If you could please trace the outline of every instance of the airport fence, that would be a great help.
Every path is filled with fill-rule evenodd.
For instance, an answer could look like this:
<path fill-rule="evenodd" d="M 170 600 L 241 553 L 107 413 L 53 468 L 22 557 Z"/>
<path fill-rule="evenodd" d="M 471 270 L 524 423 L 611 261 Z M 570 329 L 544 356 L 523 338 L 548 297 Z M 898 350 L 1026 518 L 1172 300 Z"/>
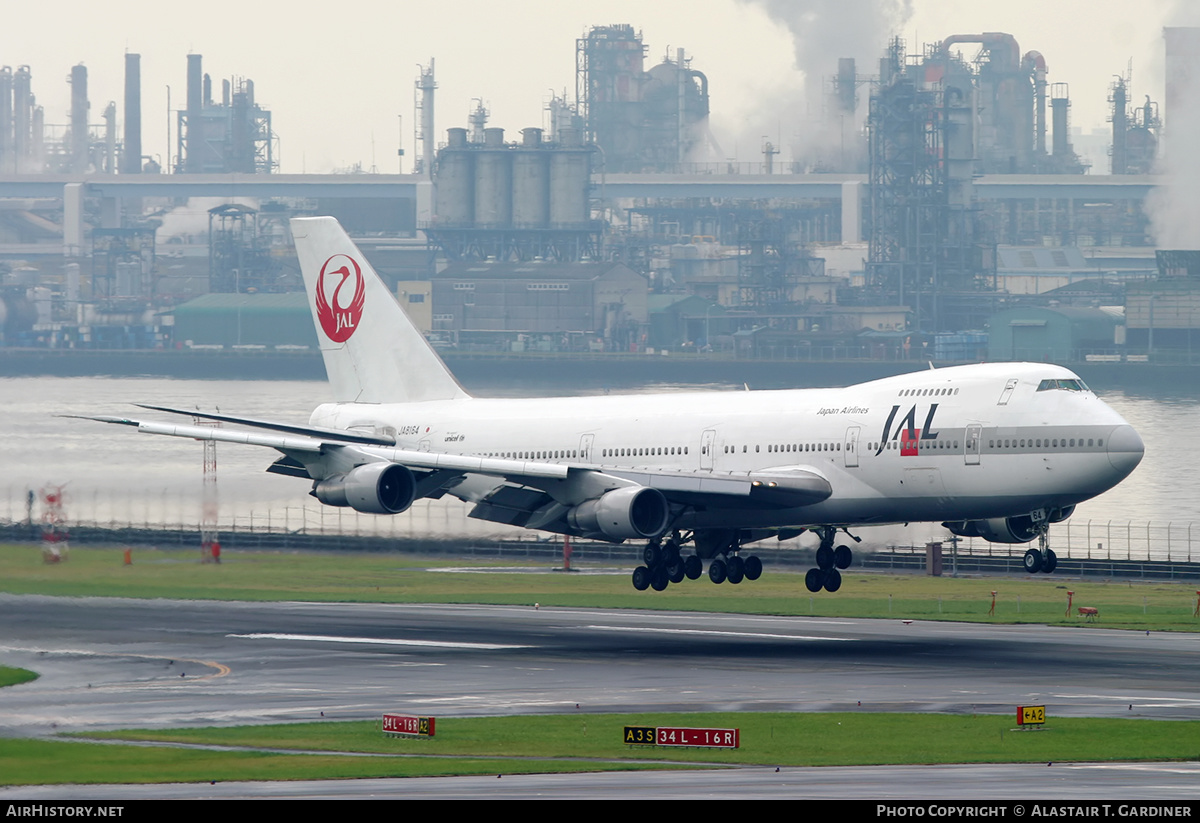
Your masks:
<path fill-rule="evenodd" d="M 409 511 L 395 516 L 363 514 L 349 509 L 324 506 L 313 500 L 300 504 L 223 499 L 215 525 L 221 544 L 289 548 L 370 546 L 380 548 L 449 542 L 459 546 L 548 546 L 548 551 L 561 553 L 562 537 L 469 518 L 470 504 L 447 498 L 417 501 Z M 47 503 L 43 489 L 30 498 L 28 489 L 9 488 L 0 498 L 0 537 L 36 541 L 51 522 L 74 542 L 119 542 L 184 546 L 199 543 L 201 505 L 195 496 L 161 490 L 136 493 L 124 488 L 72 493 L 68 487 L 56 506 Z M 1051 526 L 1049 543 L 1059 558 L 1093 562 L 1200 563 L 1200 533 L 1191 522 L 1149 522 L 1073 518 Z M 942 542 L 944 554 L 997 560 L 1020 559 L 1029 545 L 989 543 L 981 538 L 953 538 L 938 526 L 852 528 L 862 544 L 841 539 L 861 551 L 882 551 L 923 556 L 929 542 Z M 755 550 L 776 549 L 807 558 L 815 548 L 817 538 L 810 533 L 784 541 L 755 543 Z M 628 559 L 637 555 L 630 544 L 612 547 L 613 556 Z"/>

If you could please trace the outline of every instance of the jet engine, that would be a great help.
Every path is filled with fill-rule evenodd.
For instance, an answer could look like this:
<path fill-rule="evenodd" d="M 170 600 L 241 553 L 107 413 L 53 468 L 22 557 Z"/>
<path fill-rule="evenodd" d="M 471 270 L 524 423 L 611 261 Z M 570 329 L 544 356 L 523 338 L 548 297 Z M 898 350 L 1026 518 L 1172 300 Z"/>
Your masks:
<path fill-rule="evenodd" d="M 943 524 L 951 533 L 961 537 L 980 537 L 990 542 L 1001 543 L 1027 543 L 1037 537 L 1038 531 L 1030 514 L 1020 516 L 960 522 L 948 522 Z"/>
<path fill-rule="evenodd" d="M 374 462 L 359 466 L 346 473 L 321 480 L 315 484 L 312 493 L 321 503 L 334 506 L 348 506 L 360 512 L 380 514 L 396 514 L 407 510 L 416 498 L 416 481 L 411 470 L 402 465 L 386 462 Z"/>
<path fill-rule="evenodd" d="M 1048 518 L 1051 523 L 1061 522 L 1067 519 L 1072 515 L 1076 505 L 1070 505 L 1068 506 L 1052 510 Z"/>
<path fill-rule="evenodd" d="M 661 492 L 647 487 L 631 486 L 610 491 L 596 499 L 587 501 L 576 506 L 567 513 L 566 518 L 571 526 L 585 534 L 601 533 L 613 540 L 619 540 L 657 537 L 666 530 L 670 513 L 669 504 Z"/>

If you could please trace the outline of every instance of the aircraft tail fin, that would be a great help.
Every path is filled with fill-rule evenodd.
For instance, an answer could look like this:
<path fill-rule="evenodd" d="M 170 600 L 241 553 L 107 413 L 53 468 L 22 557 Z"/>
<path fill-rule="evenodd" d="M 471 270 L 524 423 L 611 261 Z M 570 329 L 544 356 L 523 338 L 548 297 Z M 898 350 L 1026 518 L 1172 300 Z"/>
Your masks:
<path fill-rule="evenodd" d="M 397 403 L 464 398 L 468 396 L 337 221 L 332 217 L 292 218 L 291 228 L 327 373 L 336 402 Z"/>

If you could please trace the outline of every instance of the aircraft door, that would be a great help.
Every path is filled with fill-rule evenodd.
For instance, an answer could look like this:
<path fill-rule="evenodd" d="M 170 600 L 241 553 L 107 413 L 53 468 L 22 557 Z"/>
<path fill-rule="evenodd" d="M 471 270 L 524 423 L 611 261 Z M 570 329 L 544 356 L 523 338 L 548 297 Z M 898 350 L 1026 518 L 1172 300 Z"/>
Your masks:
<path fill-rule="evenodd" d="M 845 467 L 859 467 L 859 457 L 858 455 L 861 427 L 857 426 L 851 426 L 847 428 L 845 438 L 844 455 Z"/>
<path fill-rule="evenodd" d="M 1012 394 L 1019 381 L 1016 378 L 1008 380 L 996 405 L 1007 405 Z"/>
<path fill-rule="evenodd" d="M 716 431 L 711 429 L 703 431 L 700 452 L 700 468 L 703 470 L 712 471 L 714 464 L 714 454 Z"/>
<path fill-rule="evenodd" d="M 981 440 L 982 428 L 980 424 L 972 424 L 967 427 L 965 436 L 964 447 L 965 465 L 980 465 Z"/>
<path fill-rule="evenodd" d="M 595 433 L 589 433 L 581 436 L 579 448 L 579 458 L 585 461 L 591 461 L 592 457 L 592 451 Z"/>

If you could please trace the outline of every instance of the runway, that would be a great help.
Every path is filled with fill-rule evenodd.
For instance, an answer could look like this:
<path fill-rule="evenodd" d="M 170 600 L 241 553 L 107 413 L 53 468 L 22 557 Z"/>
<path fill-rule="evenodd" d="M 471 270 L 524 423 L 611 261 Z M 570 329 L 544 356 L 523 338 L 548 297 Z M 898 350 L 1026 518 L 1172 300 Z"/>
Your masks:
<path fill-rule="evenodd" d="M 29 736 L 94 729 L 251 723 L 375 717 L 388 709 L 448 716 L 520 713 L 721 710 L 835 711 L 862 710 L 1009 713 L 1020 703 L 1045 703 L 1050 716 L 1200 718 L 1200 639 L 1197 635 L 969 624 L 485 606 L 276 603 L 237 603 L 0 595 L 0 649 L 6 663 L 39 671 L 38 682 L 0 690 L 0 715 L 4 734 Z M 1194 794 L 1194 768 L 1182 784 Z M 1105 786 L 1125 796 L 1109 775 Z"/>

